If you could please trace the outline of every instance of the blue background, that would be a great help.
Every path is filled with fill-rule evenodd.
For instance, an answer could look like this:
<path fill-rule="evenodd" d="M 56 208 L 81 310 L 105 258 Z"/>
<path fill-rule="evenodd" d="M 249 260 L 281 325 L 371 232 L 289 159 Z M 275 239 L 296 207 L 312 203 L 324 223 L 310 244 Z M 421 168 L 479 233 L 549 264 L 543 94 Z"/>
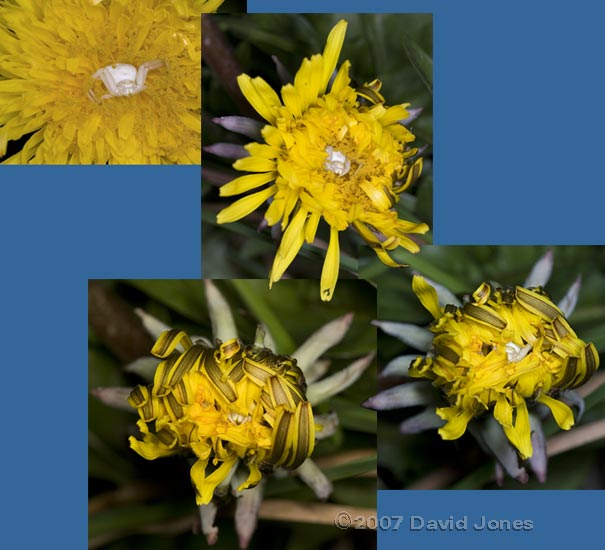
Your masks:
<path fill-rule="evenodd" d="M 54 545 L 79 549 L 86 545 L 87 412 L 86 407 L 87 278 L 187 278 L 200 276 L 200 167 L 4 167 L 0 168 L 0 240 L 2 264 L 3 428 L 3 502 L 9 509 L 3 513 L 4 540 L 14 549 Z M 440 244 L 602 244 L 603 99 L 604 9 L 595 2 L 534 1 L 436 0 L 391 2 L 347 0 L 249 1 L 249 11 L 363 12 L 367 11 L 434 12 L 435 81 L 435 243 Z M 526 541 L 564 546 L 563 536 L 597 541 L 598 512 L 603 510 L 604 493 L 440 493 L 381 493 L 379 514 L 407 514 L 423 508 L 446 517 L 453 511 L 479 510 L 502 515 L 526 510 L 545 531 L 533 538 L 489 537 L 488 544 L 523 548 Z M 393 548 L 410 541 L 400 530 L 393 538 L 380 534 L 380 548 Z M 461 540 L 470 549 L 487 541 L 466 536 Z M 431 548 L 436 539 L 426 538 L 411 548 Z"/>
<path fill-rule="evenodd" d="M 405 548 L 427 550 L 453 548 L 502 550 L 532 550 L 547 546 L 554 549 L 573 548 L 579 545 L 602 544 L 597 542 L 602 539 L 602 507 L 589 505 L 603 500 L 603 493 L 593 491 L 381 491 L 378 496 L 379 516 L 405 516 L 398 531 L 378 531 L 378 546 L 380 550 L 391 550 Z M 468 516 L 468 531 L 410 531 L 410 516 L 421 516 L 424 520 L 433 519 L 447 520 L 451 515 L 456 520 Z M 472 530 L 472 524 L 479 521 L 482 515 L 488 520 L 533 520 L 533 531 L 504 531 Z"/>

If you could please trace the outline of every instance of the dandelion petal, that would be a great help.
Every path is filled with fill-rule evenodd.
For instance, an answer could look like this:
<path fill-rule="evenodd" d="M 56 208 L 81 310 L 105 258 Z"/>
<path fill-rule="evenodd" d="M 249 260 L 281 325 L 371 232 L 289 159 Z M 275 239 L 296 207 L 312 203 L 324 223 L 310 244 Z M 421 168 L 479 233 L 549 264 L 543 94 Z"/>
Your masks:
<path fill-rule="evenodd" d="M 437 292 L 423 277 L 414 274 L 412 281 L 412 289 L 424 307 L 432 314 L 435 319 L 439 319 L 442 315 L 442 312 L 439 303 Z"/>
<path fill-rule="evenodd" d="M 423 277 L 428 284 L 433 287 L 437 294 L 439 306 L 442 308 L 446 305 L 453 305 L 460 308 L 462 304 L 455 294 L 446 287 L 424 276 Z M 418 273 L 414 272 L 414 276 Z"/>
<path fill-rule="evenodd" d="M 321 80 L 320 93 L 324 92 L 331 76 L 336 67 L 344 41 L 347 27 L 347 22 L 344 20 L 340 20 L 333 28 L 328 36 L 325 48 L 323 54 L 323 66 Z"/>
<path fill-rule="evenodd" d="M 547 395 L 543 394 L 538 397 L 537 400 L 549 408 L 555 420 L 561 429 L 566 430 L 570 429 L 574 424 L 573 413 L 569 406 L 562 402 Z"/>
<path fill-rule="evenodd" d="M 327 253 L 324 262 L 321 277 L 320 288 L 321 286 L 321 297 L 322 301 L 327 301 L 331 300 L 336 284 L 338 276 L 340 259 L 339 244 L 339 232 L 335 227 L 331 227 L 330 240 Z"/>
<path fill-rule="evenodd" d="M 252 78 L 245 74 L 237 76 L 237 81 L 243 94 L 256 111 L 271 124 L 275 123 L 275 116 L 273 109 L 280 106 L 281 102 L 275 91 L 260 77 Z"/>
<path fill-rule="evenodd" d="M 238 200 L 217 214 L 217 223 L 221 224 L 236 221 L 246 216 L 255 210 L 276 192 L 276 190 L 273 186 Z"/>
<path fill-rule="evenodd" d="M 575 406 L 578 410 L 576 419 L 579 423 L 583 415 L 585 408 L 585 403 L 583 398 L 576 392 L 572 390 L 561 392 L 559 396 L 560 400 L 570 406 Z"/>

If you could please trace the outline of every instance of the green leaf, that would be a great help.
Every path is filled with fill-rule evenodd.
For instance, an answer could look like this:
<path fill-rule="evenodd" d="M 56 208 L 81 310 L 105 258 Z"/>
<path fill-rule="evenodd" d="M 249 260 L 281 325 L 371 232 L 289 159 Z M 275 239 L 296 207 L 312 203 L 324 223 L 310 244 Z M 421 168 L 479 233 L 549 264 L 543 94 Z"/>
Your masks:
<path fill-rule="evenodd" d="M 330 404 L 338 414 L 340 425 L 347 429 L 368 433 L 377 433 L 377 416 L 376 412 L 362 407 L 357 403 L 353 403 L 341 397 L 334 397 L 330 400 Z"/>
<path fill-rule="evenodd" d="M 404 33 L 403 45 L 410 61 L 425 85 L 431 94 L 433 93 L 433 63 L 431 58 L 421 47 Z"/>
<path fill-rule="evenodd" d="M 376 468 L 377 460 L 376 454 L 374 455 L 334 466 L 323 471 L 331 481 L 334 481 L 354 477 L 373 470 Z"/>
<path fill-rule="evenodd" d="M 354 502 L 356 506 L 371 508 L 376 507 L 376 485 L 377 483 L 376 478 L 351 478 L 335 483 L 333 492 L 330 497 L 333 502 L 340 503 L 344 505 L 349 505 Z"/>
<path fill-rule="evenodd" d="M 308 497 L 313 501 L 312 491 L 298 478 L 293 477 L 284 479 L 270 478 L 264 492 L 266 497 L 275 497 L 279 495 L 288 494 L 288 498 L 303 499 Z M 375 470 L 377 461 L 376 456 L 368 457 L 333 466 L 322 470 L 325 475 L 332 481 L 342 480 L 355 477 L 367 472 Z"/>
<path fill-rule="evenodd" d="M 204 324 L 208 324 L 208 319 L 205 298 L 201 280 L 188 280 L 133 280 L 127 281 L 127 283 L 180 314 L 191 320 L 195 323 Z"/>
<path fill-rule="evenodd" d="M 465 490 L 478 489 L 482 488 L 485 484 L 490 482 L 493 478 L 494 472 L 494 464 L 492 460 L 488 459 L 486 464 L 483 465 L 450 487 L 450 489 L 461 490 Z"/>
<path fill-rule="evenodd" d="M 294 341 L 284 328 L 280 320 L 271 307 L 263 297 L 263 293 L 259 293 L 257 289 L 259 283 L 266 287 L 266 281 L 246 280 L 233 280 L 232 284 L 235 288 L 246 305 L 256 318 L 266 326 L 276 343 L 277 349 L 281 353 L 291 354 L 296 348 Z"/>
<path fill-rule="evenodd" d="M 114 531 L 129 533 L 139 532 L 142 528 L 151 524 L 155 524 L 191 514 L 194 510 L 191 499 L 184 501 L 164 501 L 158 504 L 132 505 L 112 508 L 89 517 L 89 537 L 93 537 Z"/>

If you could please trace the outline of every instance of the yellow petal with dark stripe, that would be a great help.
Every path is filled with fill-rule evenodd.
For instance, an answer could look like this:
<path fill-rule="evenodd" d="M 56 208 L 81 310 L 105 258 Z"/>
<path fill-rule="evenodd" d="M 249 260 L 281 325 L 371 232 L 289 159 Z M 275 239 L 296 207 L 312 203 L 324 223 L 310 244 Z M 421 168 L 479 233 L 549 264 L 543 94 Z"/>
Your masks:
<path fill-rule="evenodd" d="M 486 307 L 468 303 L 463 306 L 463 311 L 467 316 L 476 321 L 501 330 L 506 327 L 506 322 L 498 315 Z"/>
<path fill-rule="evenodd" d="M 186 350 L 192 346 L 191 338 L 183 331 L 175 329 L 172 330 L 166 331 L 161 334 L 152 348 L 151 353 L 156 356 L 162 358 L 167 357 L 181 342 L 185 350 Z"/>
<path fill-rule="evenodd" d="M 525 308 L 546 320 L 550 321 L 554 320 L 557 316 L 562 315 L 562 312 L 547 298 L 534 291 L 517 286 L 515 290 L 516 297 Z"/>
<path fill-rule="evenodd" d="M 223 397 L 232 402 L 237 399 L 237 395 L 234 389 L 231 385 L 230 381 L 223 379 L 222 373 L 218 365 L 217 365 L 212 357 L 207 357 L 203 363 L 204 368 L 206 373 L 216 388 L 222 395 Z"/>

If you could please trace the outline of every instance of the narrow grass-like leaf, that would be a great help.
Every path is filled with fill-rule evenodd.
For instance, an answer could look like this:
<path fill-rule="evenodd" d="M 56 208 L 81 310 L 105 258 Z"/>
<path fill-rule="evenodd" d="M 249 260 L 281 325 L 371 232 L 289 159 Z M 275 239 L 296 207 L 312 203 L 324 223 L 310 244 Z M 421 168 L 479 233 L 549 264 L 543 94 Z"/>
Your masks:
<path fill-rule="evenodd" d="M 408 36 L 404 34 L 403 45 L 407 55 L 411 63 L 421 79 L 431 94 L 433 93 L 433 62 L 430 56 L 413 40 Z"/>
<path fill-rule="evenodd" d="M 277 351 L 287 354 L 292 353 L 296 348 L 294 341 L 284 328 L 278 317 L 269 305 L 255 289 L 253 284 L 249 281 L 245 280 L 233 280 L 232 284 L 244 302 L 257 319 L 263 323 L 271 334 L 277 346 Z"/>

